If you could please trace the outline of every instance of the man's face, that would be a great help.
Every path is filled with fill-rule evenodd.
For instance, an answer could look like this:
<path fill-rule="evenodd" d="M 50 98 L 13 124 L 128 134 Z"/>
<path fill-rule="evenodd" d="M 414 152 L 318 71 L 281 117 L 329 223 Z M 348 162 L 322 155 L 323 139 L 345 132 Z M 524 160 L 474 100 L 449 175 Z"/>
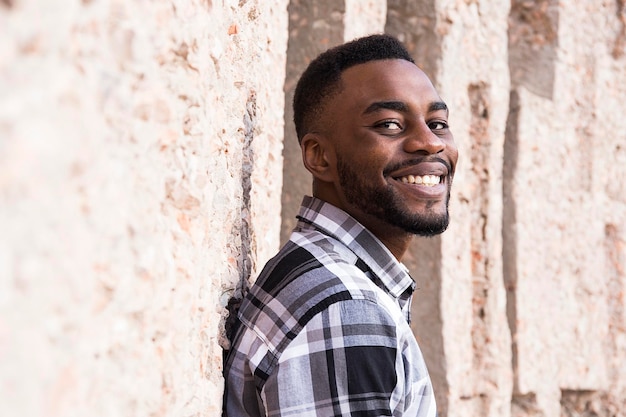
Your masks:
<path fill-rule="evenodd" d="M 325 113 L 327 124 L 321 131 L 334 146 L 336 161 L 335 185 L 339 206 L 376 234 L 389 232 L 390 227 L 414 234 L 430 236 L 443 232 L 448 224 L 448 204 L 452 180 L 458 157 L 458 152 L 448 125 L 448 111 L 426 75 L 415 64 L 402 60 L 381 60 L 358 65 L 347 69 L 342 75 L 342 91 L 332 99 Z"/>

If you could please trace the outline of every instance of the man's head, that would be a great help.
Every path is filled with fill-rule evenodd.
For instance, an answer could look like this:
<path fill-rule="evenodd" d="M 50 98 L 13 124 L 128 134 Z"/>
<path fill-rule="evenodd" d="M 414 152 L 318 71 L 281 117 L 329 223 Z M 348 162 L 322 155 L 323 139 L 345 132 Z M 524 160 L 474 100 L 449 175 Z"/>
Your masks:
<path fill-rule="evenodd" d="M 297 86 L 294 101 L 294 116 L 305 166 L 314 175 L 313 190 L 314 195 L 342 209 L 357 219 L 388 246 L 403 246 L 408 234 L 431 236 L 442 232 L 448 225 L 448 204 L 451 184 L 458 156 L 452 135 L 448 127 L 448 110 L 428 78 L 415 64 L 401 43 L 389 36 L 375 34 L 329 50 L 312 62 Z"/>
<path fill-rule="evenodd" d="M 294 94 L 293 104 L 294 122 L 297 136 L 300 143 L 303 136 L 312 129 L 322 112 L 326 100 L 341 89 L 341 75 L 343 71 L 355 65 L 377 60 L 394 59 L 401 59 L 413 63 L 414 61 L 403 45 L 395 38 L 388 35 L 373 35 L 352 41 L 328 50 L 311 62 L 298 81 Z"/>

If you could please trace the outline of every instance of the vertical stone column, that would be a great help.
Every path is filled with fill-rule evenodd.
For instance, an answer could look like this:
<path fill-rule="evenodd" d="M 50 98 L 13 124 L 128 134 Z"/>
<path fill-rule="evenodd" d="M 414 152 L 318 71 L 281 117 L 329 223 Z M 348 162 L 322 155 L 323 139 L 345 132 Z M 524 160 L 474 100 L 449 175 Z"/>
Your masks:
<path fill-rule="evenodd" d="M 554 96 L 559 18 L 557 1 L 543 0 L 535 3 L 512 1 L 509 22 L 509 64 L 511 79 L 510 107 L 505 144 L 504 168 L 503 253 L 504 277 L 507 288 L 507 311 L 512 340 L 514 387 L 512 409 L 513 416 L 537 415 L 557 415 L 559 390 L 553 383 L 556 375 L 530 376 L 533 369 L 545 368 L 545 373 L 553 371 L 556 367 L 546 366 L 553 361 L 542 352 L 542 339 L 538 334 L 525 335 L 526 325 L 520 333 L 520 323 L 526 324 L 529 304 L 536 298 L 527 296 L 522 292 L 527 286 L 527 278 L 522 270 L 537 263 L 525 261 L 530 257 L 529 248 L 535 244 L 526 239 L 527 231 L 537 227 L 537 223 L 529 209 L 541 210 L 536 196 L 531 196 L 534 187 L 541 193 L 553 194 L 548 189 L 553 179 L 539 188 L 539 180 L 546 174 L 539 174 L 545 165 L 535 166 L 539 161 L 520 162 L 528 155 L 532 155 L 532 149 L 537 147 L 538 137 L 527 137 L 523 132 L 536 124 L 524 116 L 531 105 L 527 102 L 523 104 L 521 96 L 531 91 L 538 101 L 544 98 L 545 104 L 535 103 L 541 107 L 550 107 L 549 102 Z M 536 178 L 537 184 L 521 186 L 520 174 L 524 176 L 530 174 L 529 178 Z M 537 271 L 536 278 L 543 280 L 545 289 L 551 292 L 544 271 Z M 542 367 L 532 367 L 532 361 L 545 361 Z M 551 140 L 541 146 L 546 149 L 556 141 Z M 536 382 L 534 387 L 529 387 L 527 382 L 529 378 Z M 535 350 L 531 352 L 524 346 L 534 346 Z M 536 386 L 545 378 L 543 387 Z"/>
<path fill-rule="evenodd" d="M 506 295 L 502 274 L 502 175 L 503 143 L 509 100 L 509 75 L 507 65 L 507 20 L 509 5 L 503 2 L 475 1 L 462 3 L 450 1 L 440 3 L 438 33 L 442 34 L 442 59 L 439 70 L 440 94 L 451 106 L 450 122 L 459 147 L 460 157 L 450 209 L 452 218 L 451 228 L 442 237 L 442 310 L 450 392 L 449 415 L 509 416 L 512 385 L 510 337 L 506 319 Z"/>
<path fill-rule="evenodd" d="M 624 229 L 615 225 L 624 223 L 625 168 L 623 147 L 616 138 L 626 136 L 626 128 L 607 107 L 618 106 L 617 97 L 624 95 L 625 65 L 619 53 L 623 23 L 623 3 L 584 1 L 573 4 L 554 1 L 526 2 L 514 1 L 511 8 L 509 40 L 512 87 L 510 112 L 505 148 L 504 191 L 505 198 L 504 223 L 504 268 L 508 291 L 509 321 L 513 339 L 515 382 L 513 416 L 540 415 L 550 417 L 588 413 L 601 416 L 624 415 L 624 381 L 617 373 L 624 375 L 624 305 L 615 298 L 624 296 L 624 270 L 616 266 L 624 256 Z"/>

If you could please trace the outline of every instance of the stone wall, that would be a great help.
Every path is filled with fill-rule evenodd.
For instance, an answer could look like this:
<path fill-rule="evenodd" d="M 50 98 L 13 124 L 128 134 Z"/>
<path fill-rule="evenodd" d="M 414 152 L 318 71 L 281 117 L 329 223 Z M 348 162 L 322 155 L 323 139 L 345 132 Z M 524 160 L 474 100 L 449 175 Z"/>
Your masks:
<path fill-rule="evenodd" d="M 231 1 L 183 0 L 152 2 L 112 0 L 70 1 L 3 0 L 0 9 L 0 416 L 219 416 L 221 411 L 222 377 L 221 319 L 228 296 L 278 249 L 280 190 L 282 181 L 283 89 L 287 32 L 286 1 L 236 0 Z"/>
<path fill-rule="evenodd" d="M 27 416 L 219 416 L 221 407 L 223 326 L 227 300 L 249 282 L 289 234 L 301 195 L 310 192 L 310 177 L 302 167 L 291 119 L 290 101 L 299 72 L 322 50 L 360 35 L 384 31 L 402 38 L 449 105 L 460 158 L 451 207 L 452 224 L 444 236 L 416 240 L 405 261 L 418 283 L 412 322 L 434 381 L 441 416 L 537 417 L 626 417 L 626 103 L 626 4 L 625 0 L 538 1 L 438 0 L 279 0 L 169 0 L 154 3 L 113 0 L 0 0 L 0 414 Z"/>

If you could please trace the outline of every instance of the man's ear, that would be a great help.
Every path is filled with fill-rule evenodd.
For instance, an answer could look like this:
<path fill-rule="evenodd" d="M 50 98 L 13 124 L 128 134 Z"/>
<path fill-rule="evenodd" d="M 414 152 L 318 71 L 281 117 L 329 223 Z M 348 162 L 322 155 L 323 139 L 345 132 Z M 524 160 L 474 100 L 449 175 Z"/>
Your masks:
<path fill-rule="evenodd" d="M 334 148 L 325 137 L 317 133 L 307 133 L 301 140 L 302 159 L 306 168 L 316 179 L 327 182 L 333 182 L 336 163 L 335 159 Z"/>

